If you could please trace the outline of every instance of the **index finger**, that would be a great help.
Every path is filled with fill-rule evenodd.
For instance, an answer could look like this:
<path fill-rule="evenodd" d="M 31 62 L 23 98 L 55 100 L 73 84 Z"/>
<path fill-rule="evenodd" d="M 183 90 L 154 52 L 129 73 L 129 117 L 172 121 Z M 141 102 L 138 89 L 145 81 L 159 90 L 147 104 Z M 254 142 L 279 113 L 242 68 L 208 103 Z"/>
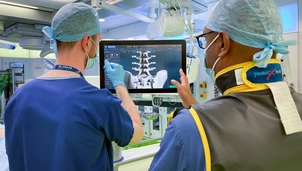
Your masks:
<path fill-rule="evenodd" d="M 105 60 L 105 65 L 109 64 L 110 62 L 107 60 Z"/>
<path fill-rule="evenodd" d="M 186 76 L 182 69 L 180 69 L 179 72 L 181 77 L 184 76 Z"/>
<path fill-rule="evenodd" d="M 188 79 L 186 75 L 184 73 L 182 69 L 179 70 L 180 76 L 181 74 L 180 80 L 182 84 L 188 84 Z"/>

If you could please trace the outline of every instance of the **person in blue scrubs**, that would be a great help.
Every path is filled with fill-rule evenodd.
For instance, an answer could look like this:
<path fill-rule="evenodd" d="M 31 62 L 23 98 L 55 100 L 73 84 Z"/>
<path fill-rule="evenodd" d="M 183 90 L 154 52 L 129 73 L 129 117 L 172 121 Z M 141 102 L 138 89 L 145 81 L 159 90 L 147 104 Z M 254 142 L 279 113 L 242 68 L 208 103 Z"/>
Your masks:
<path fill-rule="evenodd" d="M 163 138 L 160 144 L 160 149 L 154 157 L 149 170 L 152 171 L 203 171 L 205 168 L 205 164 L 203 144 L 199 135 L 198 129 L 196 129 L 196 126 L 192 117 L 187 109 L 182 109 L 184 110 L 179 111 L 176 117 L 171 120 L 166 130 Z"/>
<path fill-rule="evenodd" d="M 113 158 L 112 141 L 122 147 L 141 140 L 143 132 L 139 114 L 124 84 L 124 72 L 123 66 L 106 61 L 105 70 L 117 93 L 117 98 L 106 89 L 100 89 L 89 84 L 85 79 L 83 75 L 84 70 L 88 69 L 97 63 L 98 43 L 101 38 L 101 31 L 98 14 L 92 7 L 83 3 L 71 3 L 62 7 L 53 18 L 51 27 L 43 27 L 43 33 L 51 39 L 52 46 L 57 58 L 54 68 L 46 74 L 27 83 L 16 91 L 8 102 L 5 113 L 5 123 L 6 149 L 9 161 L 9 170 L 14 171 L 68 171 L 113 171 Z"/>
<path fill-rule="evenodd" d="M 280 118 L 279 107 L 274 100 L 274 96 L 268 85 L 281 86 L 285 88 L 278 87 L 278 92 L 288 92 L 288 99 L 278 98 L 282 100 L 284 108 L 289 107 L 292 113 L 296 112 L 297 120 L 302 117 L 302 95 L 284 82 L 280 62 L 276 57 L 277 53 L 284 54 L 289 54 L 288 46 L 296 43 L 292 41 L 284 41 L 282 37 L 282 21 L 278 9 L 273 0 L 219 0 L 207 18 L 203 34 L 196 37 L 200 48 L 204 49 L 204 65 L 206 72 L 213 80 L 223 95 L 200 104 L 194 98 L 190 90 L 188 79 L 182 70 L 180 70 L 181 82 L 171 81 L 177 88 L 184 107 L 187 108 L 174 113 L 174 118 L 170 121 L 169 125 L 161 142 L 159 151 L 155 155 L 150 167 L 149 171 L 245 171 L 249 170 L 266 171 L 302 171 L 302 165 L 302 134 L 301 129 L 297 129 L 291 134 L 287 133 Z M 291 130 L 295 127 L 302 128 L 302 122 L 295 125 L 290 125 Z M 293 108 L 288 105 L 288 100 L 292 102 Z"/>

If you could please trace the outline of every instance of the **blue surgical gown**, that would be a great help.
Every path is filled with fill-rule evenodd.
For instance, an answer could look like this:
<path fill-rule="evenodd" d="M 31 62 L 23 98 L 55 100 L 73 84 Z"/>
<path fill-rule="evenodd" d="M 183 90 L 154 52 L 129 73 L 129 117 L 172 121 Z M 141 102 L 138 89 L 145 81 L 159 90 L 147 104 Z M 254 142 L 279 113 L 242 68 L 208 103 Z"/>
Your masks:
<path fill-rule="evenodd" d="M 66 78 L 57 78 L 47 79 L 43 78 L 34 79 L 17 90 L 9 101 L 6 108 L 5 115 L 6 150 L 8 155 L 10 171 L 86 171 L 94 170 L 109 171 L 113 170 L 113 154 L 111 142 L 114 141 L 120 146 L 126 146 L 130 141 L 134 132 L 132 121 L 129 115 L 121 105 L 121 100 L 112 95 L 107 89 L 100 89 L 91 85 L 81 77 L 68 77 Z"/>
<path fill-rule="evenodd" d="M 166 130 L 165 134 L 160 144 L 160 149 L 154 157 L 150 167 L 149 171 L 205 171 L 205 161 L 203 145 L 201 139 L 199 132 L 196 126 L 195 122 L 190 113 L 186 108 L 180 111 L 176 117 L 172 119 L 169 125 Z"/>

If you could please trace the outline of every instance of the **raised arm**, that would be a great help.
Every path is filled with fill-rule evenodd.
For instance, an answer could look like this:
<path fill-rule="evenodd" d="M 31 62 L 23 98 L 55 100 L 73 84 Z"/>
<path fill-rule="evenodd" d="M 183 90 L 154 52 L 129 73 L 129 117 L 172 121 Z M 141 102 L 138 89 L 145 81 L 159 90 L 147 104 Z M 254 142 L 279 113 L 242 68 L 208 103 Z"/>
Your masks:
<path fill-rule="evenodd" d="M 118 97 L 122 100 L 122 104 L 123 108 L 127 111 L 131 118 L 133 123 L 134 131 L 133 137 L 130 142 L 130 144 L 133 144 L 138 142 L 141 141 L 143 134 L 143 129 L 139 113 L 125 86 L 124 79 L 125 72 L 122 66 L 118 64 L 113 63 L 109 63 L 106 59 L 105 64 L 105 71 L 108 75 L 109 78 L 116 90 L 117 96 Z"/>

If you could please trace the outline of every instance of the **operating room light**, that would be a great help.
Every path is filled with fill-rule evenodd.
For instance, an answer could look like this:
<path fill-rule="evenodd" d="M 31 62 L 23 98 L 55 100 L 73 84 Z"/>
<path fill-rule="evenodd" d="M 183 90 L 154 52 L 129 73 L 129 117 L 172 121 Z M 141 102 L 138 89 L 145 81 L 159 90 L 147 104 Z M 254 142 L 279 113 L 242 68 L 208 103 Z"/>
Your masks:
<path fill-rule="evenodd" d="M 105 19 L 99 19 L 99 22 L 105 22 Z"/>
<path fill-rule="evenodd" d="M 27 8 L 38 9 L 38 7 L 26 5 L 22 4 L 9 2 L 5 1 L 0 1 L 0 4 L 3 4 L 16 6 L 23 7 Z"/>
<path fill-rule="evenodd" d="M 122 0 L 105 0 L 102 2 L 104 2 L 108 4 L 114 5 L 114 4 L 124 1 Z"/>

